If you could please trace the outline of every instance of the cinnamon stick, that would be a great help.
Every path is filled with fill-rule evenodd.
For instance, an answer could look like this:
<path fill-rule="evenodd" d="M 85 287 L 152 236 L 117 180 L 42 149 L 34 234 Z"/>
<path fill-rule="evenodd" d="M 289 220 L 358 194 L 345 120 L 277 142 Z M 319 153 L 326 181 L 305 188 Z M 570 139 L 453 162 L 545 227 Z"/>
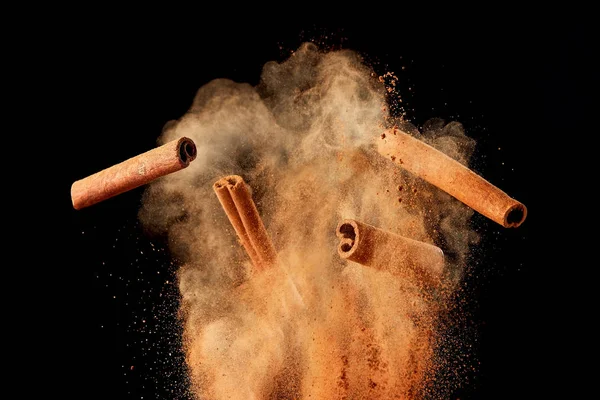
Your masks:
<path fill-rule="evenodd" d="M 340 243 L 338 247 L 338 253 L 340 257 L 351 261 L 396 275 L 408 275 L 413 274 L 424 283 L 430 286 L 438 286 L 441 282 L 444 266 L 444 256 L 441 249 L 433 245 L 404 237 L 352 219 L 345 219 L 338 223 L 336 234 L 340 239 Z"/>
<path fill-rule="evenodd" d="M 227 186 L 227 182 L 221 182 L 224 180 L 219 180 L 212 186 L 235 231 L 238 237 L 240 242 L 246 251 L 253 264 L 256 268 L 260 268 L 260 259 L 251 243 L 240 216 Z"/>
<path fill-rule="evenodd" d="M 396 128 L 392 128 L 386 131 L 377 144 L 379 153 L 405 169 L 432 184 L 490 219 L 507 228 L 520 226 L 524 221 L 527 215 L 527 210 L 525 206 L 463 165 L 436 149 Z"/>
<path fill-rule="evenodd" d="M 213 188 L 220 202 L 253 264 L 259 270 L 267 268 L 276 262 L 277 254 L 263 223 L 255 204 L 245 183 L 242 177 L 236 175 L 232 175 L 220 179 L 214 183 Z"/>
<path fill-rule="evenodd" d="M 71 189 L 71 195 L 73 207 L 78 210 L 95 204 L 148 183 L 159 177 L 175 172 L 187 167 L 196 157 L 196 145 L 190 138 L 182 137 L 103 170 L 73 183 Z"/>

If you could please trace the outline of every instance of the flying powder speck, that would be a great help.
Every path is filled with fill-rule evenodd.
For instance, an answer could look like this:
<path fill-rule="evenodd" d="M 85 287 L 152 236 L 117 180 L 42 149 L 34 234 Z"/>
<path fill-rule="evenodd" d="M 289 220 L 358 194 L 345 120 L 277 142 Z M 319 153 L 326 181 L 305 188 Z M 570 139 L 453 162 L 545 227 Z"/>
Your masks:
<path fill-rule="evenodd" d="M 441 393 L 435 376 L 446 360 L 438 347 L 447 341 L 446 324 L 440 324 L 440 318 L 461 279 L 470 247 L 479 237 L 468 227 L 472 211 L 436 188 L 390 164 L 374 150 L 375 139 L 394 124 L 467 165 L 475 143 L 464 134 L 461 124 L 431 120 L 421 131 L 389 115 L 392 91 L 356 53 L 348 50 L 326 52 L 309 43 L 303 45 L 283 63 L 267 62 L 257 87 L 218 78 L 199 89 L 190 110 L 178 120 L 167 124 L 159 141 L 165 143 L 183 136 L 191 138 L 197 146 L 197 158 L 188 168 L 153 182 L 145 192 L 140 218 L 148 229 L 168 233 L 172 253 L 184 262 L 178 272 L 184 345 L 193 394 L 203 399 L 376 399 L 437 397 Z M 425 288 L 418 282 L 340 259 L 337 253 L 336 225 L 349 217 L 400 235 L 442 247 L 446 256 L 443 288 Z M 213 183 L 222 176 L 241 175 L 252 190 L 252 196 L 278 254 L 279 266 L 259 273 L 255 272 L 213 190 Z"/>

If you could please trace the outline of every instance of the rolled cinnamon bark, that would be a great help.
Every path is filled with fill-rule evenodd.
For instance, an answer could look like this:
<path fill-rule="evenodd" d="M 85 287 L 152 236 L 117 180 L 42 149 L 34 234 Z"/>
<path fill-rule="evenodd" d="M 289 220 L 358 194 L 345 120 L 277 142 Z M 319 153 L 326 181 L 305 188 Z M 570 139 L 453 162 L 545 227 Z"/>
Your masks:
<path fill-rule="evenodd" d="M 525 206 L 460 163 L 425 143 L 395 128 L 386 131 L 377 142 L 378 152 L 403 168 L 427 181 L 492 220 L 507 228 L 517 227 L 523 223 L 527 214 L 527 210 Z"/>
<path fill-rule="evenodd" d="M 338 253 L 340 257 L 351 261 L 396 275 L 414 274 L 424 283 L 429 286 L 440 286 L 444 268 L 444 256 L 441 249 L 433 245 L 404 237 L 352 219 L 344 219 L 337 225 L 336 234 L 340 239 L 340 243 L 338 247 Z"/>
<path fill-rule="evenodd" d="M 259 257 L 251 243 L 240 216 L 227 186 L 229 184 L 224 178 L 214 183 L 213 188 L 235 231 L 240 242 L 246 251 L 254 266 L 260 269 L 260 264 L 261 262 Z"/>
<path fill-rule="evenodd" d="M 95 204 L 148 183 L 159 177 L 175 172 L 187 167 L 196 157 L 197 153 L 195 144 L 190 138 L 182 137 L 115 165 L 73 183 L 71 189 L 73 207 L 78 210 Z"/>
<path fill-rule="evenodd" d="M 276 252 L 262 221 L 255 204 L 245 183 L 241 176 L 233 175 L 222 178 L 214 183 L 213 188 L 221 203 L 242 244 L 246 250 L 255 267 L 259 270 L 267 268 L 275 263 L 277 258 Z"/>

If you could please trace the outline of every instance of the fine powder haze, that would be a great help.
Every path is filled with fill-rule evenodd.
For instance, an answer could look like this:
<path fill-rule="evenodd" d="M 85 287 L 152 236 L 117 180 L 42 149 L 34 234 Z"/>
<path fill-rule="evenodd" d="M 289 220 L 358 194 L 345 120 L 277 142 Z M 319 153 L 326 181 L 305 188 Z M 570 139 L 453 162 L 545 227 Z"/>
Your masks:
<path fill-rule="evenodd" d="M 479 237 L 468 227 L 472 211 L 441 191 L 400 169 L 373 149 L 384 129 L 396 125 L 467 165 L 475 144 L 465 136 L 461 124 L 430 120 L 420 132 L 389 112 L 399 98 L 395 90 L 396 78 L 390 73 L 380 77 L 354 51 L 322 51 L 312 44 L 304 44 L 283 63 L 269 62 L 264 66 L 258 86 L 218 78 L 200 88 L 189 111 L 178 120 L 167 124 L 159 140 L 160 145 L 185 135 L 195 141 L 199 155 L 188 168 L 155 181 L 147 188 L 139 218 L 149 230 L 168 234 L 171 252 L 182 263 L 178 272 L 185 351 L 192 392 L 199 399 L 372 399 L 439 398 L 460 378 L 445 377 L 457 339 L 448 333 L 455 330 L 444 317 L 463 274 L 470 245 L 476 243 Z M 435 244 L 445 250 L 446 283 L 442 289 L 425 289 L 421 283 L 340 259 L 337 253 L 336 225 L 344 218 L 352 218 L 419 241 Z M 279 266 L 256 274 L 211 186 L 220 177 L 240 174 L 251 188 L 251 193 L 279 255 Z"/>

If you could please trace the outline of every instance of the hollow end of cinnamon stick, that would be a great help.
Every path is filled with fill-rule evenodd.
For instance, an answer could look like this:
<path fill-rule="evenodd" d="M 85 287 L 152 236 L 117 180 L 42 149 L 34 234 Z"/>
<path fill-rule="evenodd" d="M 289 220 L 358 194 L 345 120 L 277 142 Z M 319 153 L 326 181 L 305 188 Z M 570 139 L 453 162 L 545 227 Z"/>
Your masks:
<path fill-rule="evenodd" d="M 504 221 L 503 226 L 507 228 L 515 228 L 520 226 L 525 220 L 527 216 L 527 208 L 521 203 L 516 203 L 507 210 L 504 216 Z"/>
<path fill-rule="evenodd" d="M 241 185 L 244 185 L 245 183 L 242 177 L 237 175 L 232 175 L 224 178 L 229 186 L 233 189 L 239 189 Z"/>
<path fill-rule="evenodd" d="M 213 188 L 215 191 L 221 189 L 225 188 L 229 190 L 237 190 L 241 189 L 241 186 L 245 184 L 244 179 L 237 175 L 229 175 L 231 176 L 226 176 L 220 179 L 213 184 Z"/>
<path fill-rule="evenodd" d="M 226 178 L 221 178 L 213 184 L 213 189 L 215 190 L 222 189 L 227 187 L 227 181 L 224 179 Z"/>
<path fill-rule="evenodd" d="M 338 225 L 336 231 L 336 235 L 340 238 L 340 242 L 338 246 L 338 253 L 341 258 L 347 259 L 351 257 L 358 247 L 358 244 L 360 240 L 360 235 L 358 226 L 355 221 L 351 220 L 342 220 Z"/>
<path fill-rule="evenodd" d="M 177 143 L 178 153 L 179 159 L 182 165 L 186 167 L 196 158 L 197 154 L 197 149 L 195 143 L 190 139 L 186 137 L 181 137 Z"/>

